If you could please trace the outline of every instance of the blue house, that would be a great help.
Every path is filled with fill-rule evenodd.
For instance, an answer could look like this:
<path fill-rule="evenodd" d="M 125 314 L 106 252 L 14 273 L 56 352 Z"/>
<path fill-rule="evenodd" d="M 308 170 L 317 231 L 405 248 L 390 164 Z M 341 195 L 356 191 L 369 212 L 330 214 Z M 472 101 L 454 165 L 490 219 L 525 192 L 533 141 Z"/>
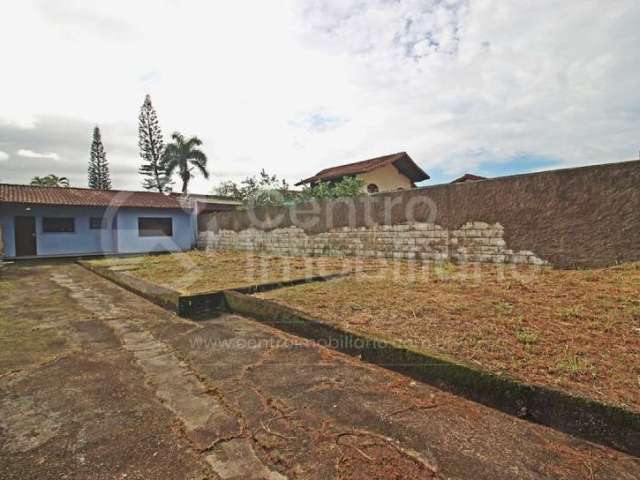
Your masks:
<path fill-rule="evenodd" d="M 167 195 L 155 192 L 113 191 L 0 184 L 0 231 L 5 258 L 20 258 L 138 253 L 190 250 L 194 247 L 197 236 L 197 214 L 202 211 L 228 210 L 240 203 L 213 197 L 199 196 L 197 200 L 173 194 Z"/>

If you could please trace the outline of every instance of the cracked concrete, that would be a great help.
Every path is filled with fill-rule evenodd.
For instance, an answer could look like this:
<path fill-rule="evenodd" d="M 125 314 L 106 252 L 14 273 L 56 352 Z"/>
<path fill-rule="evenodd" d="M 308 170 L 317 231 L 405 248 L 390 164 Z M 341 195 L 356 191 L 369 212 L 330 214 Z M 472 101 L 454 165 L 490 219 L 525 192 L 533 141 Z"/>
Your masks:
<path fill-rule="evenodd" d="M 200 451 L 210 450 L 212 445 L 218 445 L 205 458 L 217 475 L 222 479 L 271 480 L 284 480 L 286 477 L 265 467 L 257 457 L 250 442 L 239 437 L 241 432 L 238 420 L 226 409 L 189 368 L 187 363 L 180 360 L 168 345 L 155 339 L 153 335 L 133 322 L 122 318 L 126 312 L 112 304 L 108 296 L 76 281 L 64 272 L 51 276 L 55 282 L 71 291 L 71 296 L 84 308 L 107 322 L 114 330 L 126 349 L 132 353 L 144 372 L 146 380 L 163 404 L 179 418 L 184 427 L 183 432 L 193 447 Z"/>
<path fill-rule="evenodd" d="M 5 432 L 8 438 L 6 447 L 11 453 L 26 452 L 32 450 L 52 439 L 59 432 L 62 422 L 61 415 L 49 409 L 45 406 L 38 406 L 30 396 L 8 396 L 0 400 L 0 411 L 5 412 L 0 423 L 0 431 Z"/>
<path fill-rule="evenodd" d="M 638 479 L 640 460 L 506 415 L 288 335 L 242 317 L 228 315 L 198 323 L 183 320 L 77 266 L 65 263 L 44 269 L 27 265 L 11 267 L 7 279 L 16 285 L 16 295 L 0 300 L 0 313 L 37 337 L 20 340 L 34 353 L 33 360 L 18 373 L 5 366 L 0 354 L 0 478 L 126 478 L 311 479 L 585 479 Z M 55 317 L 66 333 L 64 346 L 45 337 L 47 348 L 41 348 L 40 331 L 29 330 L 41 320 Z M 40 439 L 32 441 L 28 432 L 41 429 Z M 28 302 L 29 290 L 38 292 L 38 297 Z M 61 356 L 56 362 L 42 361 L 55 355 Z"/>

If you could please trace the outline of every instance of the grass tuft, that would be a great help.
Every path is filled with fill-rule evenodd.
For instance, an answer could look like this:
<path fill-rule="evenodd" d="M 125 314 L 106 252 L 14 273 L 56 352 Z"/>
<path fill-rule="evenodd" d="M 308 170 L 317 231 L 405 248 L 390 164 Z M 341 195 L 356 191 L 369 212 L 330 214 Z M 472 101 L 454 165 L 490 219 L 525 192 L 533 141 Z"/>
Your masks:
<path fill-rule="evenodd" d="M 570 307 L 562 308 L 558 311 L 558 313 L 561 319 L 566 320 L 576 320 L 582 318 L 583 314 L 583 308 L 580 306 L 574 306 Z"/>
<path fill-rule="evenodd" d="M 517 332 L 516 335 L 517 338 L 520 343 L 526 345 L 532 345 L 538 343 L 539 339 L 539 334 L 533 331 L 524 329 Z"/>
<path fill-rule="evenodd" d="M 558 368 L 559 368 L 568 372 L 571 374 L 577 375 L 583 373 L 586 368 L 585 364 L 578 353 L 574 352 L 570 352 L 568 347 L 566 347 L 565 352 L 563 356 L 557 364 Z"/>

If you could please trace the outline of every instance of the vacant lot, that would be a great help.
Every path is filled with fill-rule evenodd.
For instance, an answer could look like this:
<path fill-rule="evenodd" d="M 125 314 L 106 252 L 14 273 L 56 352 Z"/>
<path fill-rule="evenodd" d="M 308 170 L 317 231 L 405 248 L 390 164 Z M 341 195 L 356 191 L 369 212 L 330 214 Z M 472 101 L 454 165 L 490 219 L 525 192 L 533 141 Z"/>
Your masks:
<path fill-rule="evenodd" d="M 506 374 L 527 382 L 546 385 L 609 403 L 640 410 L 640 263 L 605 269 L 572 271 L 547 269 L 530 269 L 500 266 L 478 266 L 456 267 L 451 265 L 423 271 L 414 266 L 396 263 L 383 271 L 271 291 L 259 295 L 300 310 L 324 321 L 354 332 L 402 343 L 409 348 L 430 352 L 500 374 Z"/>
<path fill-rule="evenodd" d="M 0 334 L 0 367 L 0 479 L 149 479 L 338 480 L 391 479 L 416 480 L 453 478 L 480 480 L 605 479 L 635 480 L 640 467 L 638 459 L 499 412 L 297 338 L 242 317 L 227 315 L 200 322 L 186 321 L 71 263 L 16 265 L 0 273 L 0 318 L 4 318 Z"/>
<path fill-rule="evenodd" d="M 358 260 L 327 257 L 312 258 L 308 257 L 282 257 L 239 252 L 215 252 L 189 251 L 191 252 L 160 255 L 102 259 L 89 262 L 94 265 L 113 268 L 162 286 L 176 290 L 183 294 L 190 294 L 236 288 L 259 284 L 286 281 L 317 276 L 352 272 L 363 266 Z M 367 263 L 367 269 L 381 266 L 375 260 Z"/>

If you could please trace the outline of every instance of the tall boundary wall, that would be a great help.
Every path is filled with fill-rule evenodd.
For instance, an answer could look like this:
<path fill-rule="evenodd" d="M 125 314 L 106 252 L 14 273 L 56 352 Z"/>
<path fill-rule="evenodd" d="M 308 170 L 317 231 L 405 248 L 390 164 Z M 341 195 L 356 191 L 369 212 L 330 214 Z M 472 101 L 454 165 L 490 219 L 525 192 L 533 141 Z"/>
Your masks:
<path fill-rule="evenodd" d="M 247 250 L 287 254 L 322 255 L 357 255 L 381 257 L 438 260 L 549 264 L 559 267 L 595 267 L 640 260 L 640 160 L 618 163 L 557 170 L 457 184 L 432 186 L 406 191 L 385 193 L 357 198 L 318 202 L 290 207 L 265 207 L 247 211 L 220 212 L 202 216 L 199 227 L 199 246 L 206 249 Z"/>

